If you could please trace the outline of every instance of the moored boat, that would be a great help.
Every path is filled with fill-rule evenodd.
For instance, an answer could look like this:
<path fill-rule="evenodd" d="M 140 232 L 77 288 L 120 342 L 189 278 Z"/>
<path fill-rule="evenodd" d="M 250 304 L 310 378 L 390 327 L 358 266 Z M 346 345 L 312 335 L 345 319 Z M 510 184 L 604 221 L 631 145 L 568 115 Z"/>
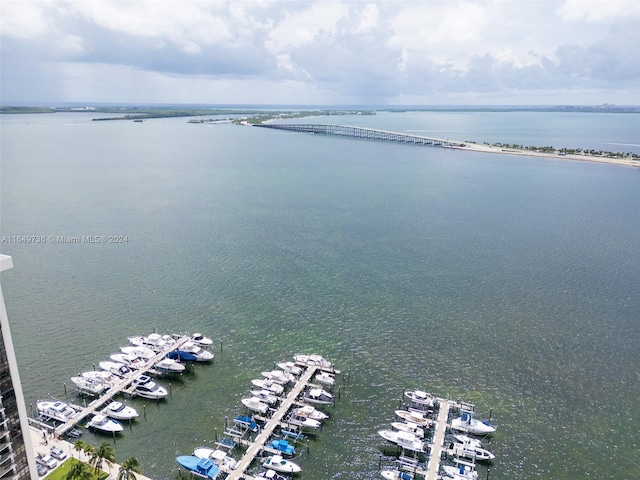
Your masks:
<path fill-rule="evenodd" d="M 463 412 L 461 416 L 451 421 L 451 428 L 460 431 L 462 431 L 477 435 L 487 435 L 493 433 L 496 429 L 486 421 L 481 421 L 474 418 L 472 412 Z"/>
<path fill-rule="evenodd" d="M 191 342 L 195 343 L 202 346 L 207 346 L 212 345 L 213 341 L 211 338 L 207 337 L 200 333 L 194 333 L 191 338 Z"/>
<path fill-rule="evenodd" d="M 331 387 L 335 384 L 335 377 L 333 374 L 323 371 L 321 371 L 321 372 L 315 375 L 314 380 L 320 383 L 327 385 Z"/>
<path fill-rule="evenodd" d="M 164 358 L 155 364 L 153 367 L 164 372 L 179 373 L 184 371 L 186 367 L 182 364 L 175 360 L 168 358 Z"/>
<path fill-rule="evenodd" d="M 39 401 L 37 404 L 38 413 L 46 417 L 63 422 L 65 422 L 73 418 L 78 412 L 67 404 L 59 401 Z"/>
<path fill-rule="evenodd" d="M 404 422 L 392 422 L 391 425 L 395 430 L 402 431 L 409 433 L 419 438 L 424 438 L 424 429 L 418 425 Z"/>
<path fill-rule="evenodd" d="M 295 448 L 293 445 L 289 444 L 287 440 L 283 439 L 271 440 L 271 447 L 276 450 L 283 453 L 284 455 L 291 456 L 295 455 Z"/>
<path fill-rule="evenodd" d="M 254 477 L 255 478 L 270 480 L 287 480 L 287 478 L 282 475 L 271 469 L 268 469 L 262 472 L 261 472 Z"/>
<path fill-rule="evenodd" d="M 449 448 L 455 456 L 471 459 L 478 461 L 492 461 L 496 456 L 489 451 L 481 447 L 480 441 L 463 435 L 454 435 L 455 441 L 450 443 Z"/>
<path fill-rule="evenodd" d="M 76 377 L 71 377 L 71 381 L 75 384 L 79 391 L 86 394 L 96 396 L 101 394 L 108 389 L 108 385 L 100 381 L 89 378 L 80 376 Z"/>
<path fill-rule="evenodd" d="M 184 468 L 200 476 L 212 479 L 216 478 L 220 471 L 220 468 L 210 459 L 206 459 L 193 456 L 178 456 L 175 461 Z"/>
<path fill-rule="evenodd" d="M 317 354 L 306 355 L 304 354 L 297 354 L 293 356 L 296 364 L 307 366 L 314 366 L 319 367 L 325 369 L 333 369 L 333 364 L 321 356 Z"/>
<path fill-rule="evenodd" d="M 478 473 L 472 466 L 460 463 L 458 466 L 453 466 L 449 465 L 441 466 L 445 473 L 444 478 L 451 478 L 455 480 L 478 480 Z"/>
<path fill-rule="evenodd" d="M 283 473 L 296 473 L 301 472 L 301 468 L 298 464 L 293 462 L 289 460 L 284 459 L 281 455 L 273 455 L 265 458 L 263 465 L 267 468 Z"/>
<path fill-rule="evenodd" d="M 142 359 L 147 360 L 151 359 L 157 355 L 152 349 L 144 346 L 126 346 L 120 348 L 120 351 L 125 354 L 134 355 Z"/>
<path fill-rule="evenodd" d="M 112 386 L 115 383 L 120 380 L 117 376 L 108 371 L 103 370 L 99 371 L 92 370 L 94 371 L 86 371 L 81 373 L 82 377 L 91 379 L 95 381 L 103 383 L 108 386 Z"/>
<path fill-rule="evenodd" d="M 284 371 L 285 371 L 295 376 L 297 376 L 303 373 L 304 369 L 293 362 L 287 361 L 289 362 L 281 362 L 277 363 L 277 367 Z"/>
<path fill-rule="evenodd" d="M 134 408 L 117 401 L 114 401 L 101 410 L 100 413 L 114 419 L 119 420 L 130 420 L 134 418 L 138 417 L 138 412 Z"/>
<path fill-rule="evenodd" d="M 333 395 L 320 388 L 310 388 L 304 393 L 303 400 L 312 403 L 324 405 L 329 405 L 333 404 L 334 400 Z"/>
<path fill-rule="evenodd" d="M 123 431 L 124 428 L 121 423 L 113 419 L 101 414 L 97 414 L 86 424 L 87 428 L 91 429 L 91 428 L 107 433 L 115 433 Z"/>
<path fill-rule="evenodd" d="M 315 430 L 321 428 L 321 422 L 318 420 L 312 419 L 306 416 L 298 414 L 292 412 L 285 421 L 291 425 L 295 425 L 303 429 L 308 429 Z"/>
<path fill-rule="evenodd" d="M 196 361 L 203 362 L 212 360 L 214 358 L 214 354 L 211 352 L 203 349 L 191 341 L 184 344 L 181 348 L 181 350 L 186 352 L 191 353 L 196 356 Z"/>
<path fill-rule="evenodd" d="M 418 425 L 422 427 L 426 427 L 432 422 L 428 419 L 422 414 L 418 412 L 401 410 L 396 410 L 395 414 L 407 422 Z"/>
<path fill-rule="evenodd" d="M 123 377 L 130 373 L 131 373 L 131 369 L 124 364 L 119 362 L 109 361 L 100 361 L 99 364 L 100 368 L 110 373 L 119 377 Z"/>
<path fill-rule="evenodd" d="M 251 390 L 250 392 L 252 396 L 258 398 L 263 402 L 271 405 L 275 404 L 278 400 L 277 396 L 271 392 L 267 390 Z"/>
<path fill-rule="evenodd" d="M 114 361 L 125 365 L 131 369 L 138 369 L 142 368 L 147 364 L 146 360 L 131 354 L 121 353 L 117 353 L 110 355 L 110 359 Z"/>
<path fill-rule="evenodd" d="M 412 434 L 404 431 L 388 430 L 381 430 L 377 432 L 382 438 L 403 448 L 414 452 L 423 453 L 425 452 L 425 447 L 424 442 Z"/>
<path fill-rule="evenodd" d="M 149 377 L 145 375 L 143 375 L 134 380 L 132 384 L 133 388 L 133 394 L 144 398 L 153 399 L 158 399 L 165 398 L 168 394 L 167 390 L 157 384 Z"/>
<path fill-rule="evenodd" d="M 270 371 L 265 371 L 261 372 L 262 376 L 268 379 L 270 379 L 279 384 L 283 385 L 287 385 L 295 380 L 295 377 L 291 374 L 288 373 L 281 370 L 274 370 Z"/>
<path fill-rule="evenodd" d="M 422 410 L 426 410 L 430 409 L 434 407 L 437 398 L 433 395 L 424 391 L 416 389 L 411 391 L 405 391 L 404 394 L 410 401 L 413 407 L 417 407 Z"/>
<path fill-rule="evenodd" d="M 166 353 L 166 358 L 182 362 L 193 362 L 197 361 L 197 357 L 193 354 L 182 350 L 177 350 Z"/>
<path fill-rule="evenodd" d="M 382 477 L 388 480 L 411 480 L 415 477 L 412 474 L 395 469 L 385 469 L 380 472 Z"/>
<path fill-rule="evenodd" d="M 310 405 L 306 405 L 304 406 L 295 408 L 291 412 L 301 415 L 303 415 L 309 418 L 321 421 L 329 418 L 329 415 L 321 411 Z"/>
<path fill-rule="evenodd" d="M 199 458 L 210 459 L 219 467 L 221 471 L 228 472 L 236 467 L 237 461 L 222 450 L 218 449 L 212 449 L 204 447 L 194 449 L 193 455 Z"/>
<path fill-rule="evenodd" d="M 281 395 L 284 391 L 284 387 L 280 384 L 277 383 L 270 379 L 254 379 L 250 382 L 254 385 L 262 389 L 268 390 L 276 395 Z"/>
<path fill-rule="evenodd" d="M 234 423 L 253 432 L 257 432 L 259 428 L 257 422 L 251 416 L 247 415 L 239 415 L 234 418 Z"/>
<path fill-rule="evenodd" d="M 252 397 L 246 398 L 241 399 L 241 403 L 246 407 L 251 410 L 264 414 L 268 411 L 269 408 L 268 405 L 262 402 L 256 397 Z"/>

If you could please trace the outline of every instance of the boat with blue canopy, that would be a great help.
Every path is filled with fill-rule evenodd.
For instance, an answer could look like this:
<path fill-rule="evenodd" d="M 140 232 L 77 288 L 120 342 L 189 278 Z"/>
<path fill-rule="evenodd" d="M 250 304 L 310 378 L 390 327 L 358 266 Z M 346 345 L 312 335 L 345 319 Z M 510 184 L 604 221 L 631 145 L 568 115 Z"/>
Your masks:
<path fill-rule="evenodd" d="M 177 463 L 186 469 L 199 476 L 206 478 L 215 479 L 221 470 L 211 459 L 205 458 L 199 458 L 195 456 L 179 456 L 175 459 Z"/>

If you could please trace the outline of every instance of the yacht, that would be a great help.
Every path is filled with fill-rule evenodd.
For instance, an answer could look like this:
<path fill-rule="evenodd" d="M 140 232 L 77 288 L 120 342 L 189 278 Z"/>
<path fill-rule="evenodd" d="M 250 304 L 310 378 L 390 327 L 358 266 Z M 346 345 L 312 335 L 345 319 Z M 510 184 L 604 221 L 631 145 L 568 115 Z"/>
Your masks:
<path fill-rule="evenodd" d="M 482 448 L 480 440 L 463 435 L 454 435 L 455 441 L 450 443 L 449 448 L 454 455 L 478 461 L 492 461 L 496 456 L 489 451 Z"/>
<path fill-rule="evenodd" d="M 267 404 L 263 403 L 259 398 L 255 397 L 248 398 L 244 398 L 240 400 L 242 404 L 249 409 L 263 414 L 267 413 L 269 408 Z"/>
<path fill-rule="evenodd" d="M 196 361 L 202 361 L 200 362 L 209 361 L 214 358 L 214 354 L 211 352 L 203 349 L 191 341 L 184 344 L 181 348 L 181 350 L 192 354 L 196 356 Z"/>
<path fill-rule="evenodd" d="M 186 367 L 182 364 L 175 360 L 168 358 L 164 358 L 155 364 L 153 367 L 164 372 L 180 373 L 184 371 Z"/>
<path fill-rule="evenodd" d="M 436 397 L 433 395 L 424 391 L 415 389 L 417 390 L 405 391 L 404 394 L 410 401 L 413 408 L 417 408 L 423 411 L 432 409 L 435 405 L 436 401 Z"/>
<path fill-rule="evenodd" d="M 175 461 L 184 468 L 194 473 L 199 477 L 213 479 L 217 477 L 221 469 L 214 463 L 212 459 L 205 459 L 194 456 L 178 456 Z"/>
<path fill-rule="evenodd" d="M 56 401 L 39 401 L 37 404 L 38 413 L 49 418 L 63 422 L 66 422 L 74 417 L 78 412 L 64 402 Z"/>
<path fill-rule="evenodd" d="M 130 369 L 138 369 L 142 368 L 146 365 L 147 361 L 137 356 L 132 354 L 121 353 L 118 353 L 110 355 L 110 359 L 116 362 L 126 365 Z"/>
<path fill-rule="evenodd" d="M 129 337 L 130 344 L 137 347 L 145 347 L 150 349 L 157 353 L 168 347 L 167 342 L 162 337 L 162 336 L 156 333 L 153 333 L 147 336 L 139 336 Z"/>
<path fill-rule="evenodd" d="M 193 455 L 199 458 L 210 459 L 219 467 L 221 471 L 227 473 L 235 468 L 237 464 L 237 461 L 231 457 L 225 452 L 219 449 L 212 449 L 204 447 L 194 449 Z"/>
<path fill-rule="evenodd" d="M 134 408 L 127 406 L 120 402 L 114 401 L 108 405 L 100 411 L 101 414 L 117 420 L 130 420 L 139 416 L 137 412 Z"/>
<path fill-rule="evenodd" d="M 333 369 L 333 364 L 325 359 L 321 356 L 316 354 L 307 355 L 301 354 L 297 354 L 293 356 L 296 364 L 307 366 L 314 366 L 319 367 L 325 369 Z"/>
<path fill-rule="evenodd" d="M 481 421 L 474 418 L 472 412 L 463 412 L 461 416 L 451 421 L 451 428 L 455 430 L 462 431 L 477 435 L 487 435 L 493 433 L 497 429 L 485 421 Z"/>
<path fill-rule="evenodd" d="M 298 426 L 302 429 L 308 429 L 315 430 L 321 428 L 321 422 L 318 420 L 312 419 L 306 416 L 292 412 L 289 416 L 285 421 L 287 423 Z"/>
<path fill-rule="evenodd" d="M 273 455 L 268 457 L 264 460 L 263 464 L 266 468 L 274 470 L 281 473 L 297 473 L 302 471 L 301 467 L 297 464 L 289 460 L 284 459 L 281 455 Z"/>
<path fill-rule="evenodd" d="M 277 363 L 277 367 L 284 371 L 285 371 L 295 376 L 298 376 L 303 373 L 304 369 L 293 362 L 279 362 L 281 363 Z"/>
<path fill-rule="evenodd" d="M 284 387 L 270 379 L 255 379 L 250 382 L 254 385 L 262 389 L 268 390 L 276 395 L 281 395 L 284 391 Z"/>
<path fill-rule="evenodd" d="M 110 373 L 119 377 L 123 377 L 131 373 L 131 369 L 124 364 L 119 362 L 107 361 L 99 362 L 99 366 L 104 370 Z"/>
<path fill-rule="evenodd" d="M 104 370 L 98 371 L 92 370 L 94 371 L 86 371 L 81 373 L 82 377 L 94 380 L 94 381 L 101 382 L 109 386 L 111 386 L 121 379 L 110 372 Z"/>
<path fill-rule="evenodd" d="M 124 347 L 120 347 L 120 351 L 125 354 L 134 355 L 145 360 L 149 360 L 158 355 L 151 348 L 144 346 L 128 346 Z"/>
<path fill-rule="evenodd" d="M 206 346 L 212 345 L 213 341 L 211 338 L 207 337 L 200 333 L 194 333 L 191 338 L 191 342 L 195 343 L 199 345 Z"/>
<path fill-rule="evenodd" d="M 273 405 L 278 402 L 278 397 L 271 392 L 267 390 L 251 390 L 250 392 L 253 397 L 257 397 L 263 402 L 269 405 Z"/>
<path fill-rule="evenodd" d="M 461 463 L 457 466 L 453 466 L 449 465 L 442 466 L 443 471 L 444 469 L 445 474 L 442 478 L 451 478 L 455 480 L 478 480 L 478 472 L 474 470 L 472 466 Z"/>
<path fill-rule="evenodd" d="M 324 405 L 329 405 L 333 404 L 334 400 L 333 395 L 326 391 L 321 388 L 309 388 L 305 393 L 302 400 L 312 403 Z"/>
<path fill-rule="evenodd" d="M 285 386 L 294 381 L 295 377 L 291 374 L 288 373 L 281 370 L 273 370 L 271 371 L 265 371 L 261 372 L 261 375 L 266 378 L 272 380 L 277 383 Z"/>
<path fill-rule="evenodd" d="M 321 411 L 310 405 L 305 405 L 305 406 L 294 408 L 293 413 L 305 416 L 309 418 L 321 421 L 329 418 L 329 415 Z"/>
<path fill-rule="evenodd" d="M 124 428 L 121 423 L 102 414 L 97 414 L 86 424 L 87 428 L 91 429 L 92 428 L 103 432 L 110 433 L 115 433 L 123 431 Z"/>
<path fill-rule="evenodd" d="M 412 434 L 404 431 L 388 430 L 379 430 L 378 433 L 382 438 L 403 448 L 414 452 L 423 453 L 425 452 L 425 443 Z"/>
<path fill-rule="evenodd" d="M 315 381 L 319 382 L 319 383 L 327 385 L 331 388 L 335 383 L 335 377 L 333 374 L 323 371 L 322 371 L 315 376 Z"/>
<path fill-rule="evenodd" d="M 165 388 L 158 385 L 149 377 L 145 375 L 143 375 L 138 378 L 134 380 L 132 384 L 133 388 L 133 394 L 144 398 L 153 399 L 159 399 L 164 398 L 169 394 Z"/>
<path fill-rule="evenodd" d="M 404 420 L 409 423 L 418 425 L 421 427 L 427 427 L 432 422 L 428 418 L 424 417 L 423 413 L 413 411 L 397 410 L 395 412 L 396 415 Z"/>
<path fill-rule="evenodd" d="M 392 422 L 391 426 L 396 430 L 406 432 L 412 434 L 418 438 L 424 438 L 424 429 L 416 424 L 414 424 L 403 422 Z"/>
<path fill-rule="evenodd" d="M 71 377 L 71 381 L 75 384 L 80 392 L 83 393 L 94 396 L 98 396 L 108 389 L 108 386 L 101 381 L 96 380 L 88 378 L 81 376 L 76 377 Z"/>

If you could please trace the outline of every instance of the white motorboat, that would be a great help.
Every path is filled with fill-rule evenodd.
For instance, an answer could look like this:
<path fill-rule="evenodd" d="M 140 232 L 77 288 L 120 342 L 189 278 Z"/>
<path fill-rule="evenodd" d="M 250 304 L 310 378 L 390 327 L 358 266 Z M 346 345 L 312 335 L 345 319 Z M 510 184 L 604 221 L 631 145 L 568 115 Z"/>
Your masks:
<path fill-rule="evenodd" d="M 295 381 L 295 377 L 288 373 L 281 370 L 274 370 L 270 371 L 264 371 L 260 374 L 264 377 L 282 385 L 286 385 Z"/>
<path fill-rule="evenodd" d="M 100 414 L 104 415 L 117 420 L 130 420 L 139 416 L 137 411 L 133 407 L 127 406 L 120 402 L 114 401 L 101 410 Z"/>
<path fill-rule="evenodd" d="M 289 480 L 284 476 L 271 469 L 268 469 L 254 476 L 254 478 L 260 479 L 271 480 Z"/>
<path fill-rule="evenodd" d="M 123 377 L 131 373 L 131 369 L 124 364 L 119 362 L 109 361 L 103 361 L 99 362 L 99 366 L 104 370 L 110 373 L 119 377 Z"/>
<path fill-rule="evenodd" d="M 292 412 L 289 416 L 285 421 L 291 425 L 295 425 L 303 429 L 308 429 L 315 430 L 321 428 L 321 421 L 317 420 Z"/>
<path fill-rule="evenodd" d="M 108 389 L 108 385 L 100 381 L 80 376 L 75 377 L 71 377 L 71 381 L 75 384 L 80 392 L 90 395 L 96 396 L 101 394 Z"/>
<path fill-rule="evenodd" d="M 302 471 L 301 467 L 297 464 L 289 460 L 284 459 L 281 455 L 274 455 L 266 457 L 263 463 L 264 467 L 283 473 L 297 473 Z"/>
<path fill-rule="evenodd" d="M 379 430 L 378 433 L 381 437 L 388 441 L 398 445 L 404 449 L 420 453 L 425 453 L 425 447 L 424 442 L 412 434 L 407 432 L 392 430 Z"/>
<path fill-rule="evenodd" d="M 153 399 L 158 399 L 165 398 L 168 394 L 167 390 L 157 384 L 149 377 L 145 375 L 143 375 L 138 378 L 134 380 L 132 384 L 133 388 L 133 394 L 140 396 L 144 398 Z"/>
<path fill-rule="evenodd" d="M 120 350 L 123 353 L 136 356 L 145 360 L 151 359 L 158 354 L 150 348 L 145 346 L 128 346 L 124 347 L 121 347 Z"/>
<path fill-rule="evenodd" d="M 118 353 L 110 355 L 110 359 L 116 362 L 126 365 L 130 369 L 138 369 L 142 368 L 146 365 L 147 361 L 135 355 L 123 353 Z"/>
<path fill-rule="evenodd" d="M 292 410 L 292 412 L 301 415 L 305 416 L 309 418 L 321 421 L 329 418 L 329 415 L 321 411 L 310 405 L 304 405 L 306 406 L 299 407 Z"/>
<path fill-rule="evenodd" d="M 194 333 L 191 338 L 191 342 L 195 343 L 199 345 L 206 346 L 212 345 L 213 341 L 211 338 L 207 337 L 200 333 Z"/>
<path fill-rule="evenodd" d="M 415 477 L 412 474 L 395 469 L 385 469 L 380 472 L 382 477 L 388 480 L 411 480 Z"/>
<path fill-rule="evenodd" d="M 182 364 L 175 360 L 168 358 L 164 358 L 155 364 L 154 368 L 166 372 L 179 373 L 184 371 L 186 367 Z"/>
<path fill-rule="evenodd" d="M 319 355 L 315 354 L 308 355 L 302 354 L 294 354 L 294 360 L 297 364 L 307 366 L 314 366 L 326 369 L 333 369 L 333 364 Z"/>
<path fill-rule="evenodd" d="M 497 429 L 485 421 L 481 421 L 474 418 L 472 412 L 463 412 L 461 416 L 451 421 L 451 427 L 452 429 L 469 433 L 476 435 L 487 435 L 493 433 Z"/>
<path fill-rule="evenodd" d="M 268 390 L 276 395 L 280 395 L 284 392 L 284 387 L 270 379 L 255 379 L 250 382 L 261 389 Z"/>
<path fill-rule="evenodd" d="M 404 394 L 410 401 L 412 405 L 410 406 L 417 408 L 421 410 L 426 410 L 430 409 L 434 407 L 437 398 L 433 395 L 424 391 L 415 389 L 417 390 L 405 391 Z"/>
<path fill-rule="evenodd" d="M 455 480 L 478 480 L 478 472 L 470 465 L 461 463 L 457 466 L 446 465 L 441 466 L 445 473 L 444 478 L 451 478 Z"/>
<path fill-rule="evenodd" d="M 402 431 L 412 434 L 418 438 L 424 438 L 424 429 L 417 424 L 413 424 L 402 422 L 392 422 L 391 425 L 395 430 Z"/>
<path fill-rule="evenodd" d="M 293 362 L 279 362 L 281 363 L 277 363 L 277 367 L 284 371 L 285 371 L 295 376 L 298 376 L 303 373 L 304 369 Z"/>
<path fill-rule="evenodd" d="M 231 457 L 225 452 L 221 450 L 217 449 L 212 449 L 205 447 L 194 449 L 193 455 L 199 458 L 210 459 L 219 467 L 221 471 L 228 473 L 236 467 L 237 463 L 235 459 Z"/>
<path fill-rule="evenodd" d="M 302 400 L 312 403 L 324 405 L 329 405 L 333 404 L 334 400 L 333 395 L 326 391 L 321 388 L 309 388 L 305 393 Z"/>
<path fill-rule="evenodd" d="M 395 414 L 407 422 L 418 425 L 422 427 L 427 427 L 432 422 L 428 419 L 421 413 L 413 411 L 397 410 L 396 409 Z"/>
<path fill-rule="evenodd" d="M 110 372 L 102 370 L 98 371 L 92 370 L 94 371 L 86 371 L 81 373 L 82 377 L 94 380 L 94 381 L 101 382 L 108 386 L 112 386 L 115 383 L 121 379 Z"/>
<path fill-rule="evenodd" d="M 264 415 L 269 409 L 268 405 L 260 401 L 260 399 L 256 397 L 245 398 L 241 399 L 241 403 L 251 410 L 256 411 Z"/>
<path fill-rule="evenodd" d="M 37 404 L 38 413 L 46 417 L 63 422 L 65 422 L 73 418 L 78 412 L 64 402 L 56 401 L 39 401 Z"/>
<path fill-rule="evenodd" d="M 489 451 L 482 448 L 479 440 L 463 435 L 455 435 L 455 442 L 450 443 L 449 448 L 455 456 L 471 459 L 478 461 L 492 461 L 496 456 Z"/>
<path fill-rule="evenodd" d="M 181 350 L 192 354 L 196 357 L 196 361 L 202 361 L 200 362 L 209 361 L 214 358 L 214 354 L 211 352 L 203 349 L 191 341 L 184 344 L 181 348 Z"/>
<path fill-rule="evenodd" d="M 274 405 L 278 401 L 278 397 L 271 392 L 267 390 L 251 390 L 250 392 L 252 396 L 257 398 L 261 401 L 269 405 Z"/>
<path fill-rule="evenodd" d="M 323 371 L 319 372 L 321 373 L 316 374 L 314 378 L 318 382 L 329 386 L 333 386 L 335 383 L 335 377 L 333 374 Z"/>
<path fill-rule="evenodd" d="M 124 428 L 121 423 L 113 419 L 101 414 L 97 414 L 86 424 L 87 428 L 91 428 L 105 432 L 110 433 L 119 432 L 123 431 Z"/>

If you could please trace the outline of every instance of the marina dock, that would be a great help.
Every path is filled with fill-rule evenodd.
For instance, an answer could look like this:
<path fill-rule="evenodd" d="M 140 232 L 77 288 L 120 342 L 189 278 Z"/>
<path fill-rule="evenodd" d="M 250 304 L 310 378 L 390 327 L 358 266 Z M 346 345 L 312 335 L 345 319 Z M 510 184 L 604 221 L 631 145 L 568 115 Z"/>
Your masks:
<path fill-rule="evenodd" d="M 448 425 L 448 417 L 451 404 L 450 401 L 442 399 L 438 399 L 439 407 L 440 407 L 434 433 L 433 440 L 430 450 L 429 460 L 427 465 L 426 480 L 436 480 L 439 476 L 440 460 L 442 452 L 444 441 L 445 432 Z"/>

